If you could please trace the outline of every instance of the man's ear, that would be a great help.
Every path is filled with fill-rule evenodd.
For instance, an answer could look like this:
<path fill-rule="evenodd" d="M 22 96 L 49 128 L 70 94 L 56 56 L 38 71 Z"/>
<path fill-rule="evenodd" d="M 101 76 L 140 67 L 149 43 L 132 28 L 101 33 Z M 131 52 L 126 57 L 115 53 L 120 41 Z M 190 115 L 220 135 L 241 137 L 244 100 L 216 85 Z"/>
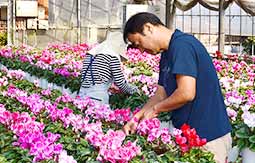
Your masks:
<path fill-rule="evenodd" d="M 145 35 L 149 33 L 151 34 L 153 32 L 153 28 L 154 26 L 150 23 L 146 23 L 145 25 L 144 23 L 143 32 Z"/>

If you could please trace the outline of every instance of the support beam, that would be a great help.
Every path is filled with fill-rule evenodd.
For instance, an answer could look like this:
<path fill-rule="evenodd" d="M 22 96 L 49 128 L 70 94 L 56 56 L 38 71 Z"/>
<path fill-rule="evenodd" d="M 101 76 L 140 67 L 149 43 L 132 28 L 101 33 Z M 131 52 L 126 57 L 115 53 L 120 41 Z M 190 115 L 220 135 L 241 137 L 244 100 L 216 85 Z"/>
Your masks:
<path fill-rule="evenodd" d="M 224 21 L 225 11 L 223 6 L 224 2 L 224 0 L 219 0 L 219 31 L 218 36 L 219 34 L 218 41 L 218 51 L 220 51 L 223 55 L 224 53 L 225 38 Z"/>
<path fill-rule="evenodd" d="M 12 35 L 13 37 L 13 10 L 12 12 L 13 8 L 13 2 L 12 0 L 8 0 L 7 15 L 7 39 L 8 43 L 6 44 L 11 45 L 13 44 Z"/>
<path fill-rule="evenodd" d="M 252 16 L 252 37 L 254 38 L 255 37 L 254 32 L 254 18 L 255 16 Z M 255 56 L 255 52 L 253 51 L 255 51 L 254 47 L 255 45 L 253 43 L 252 46 L 252 56 Z"/>
<path fill-rule="evenodd" d="M 174 0 L 166 0 L 166 7 L 165 12 L 166 10 L 165 15 L 165 23 L 168 28 L 173 29 L 174 20 L 175 14 L 175 9 L 176 9 L 174 5 Z"/>
<path fill-rule="evenodd" d="M 254 56 L 254 44 L 252 44 L 252 51 L 251 55 Z"/>
<path fill-rule="evenodd" d="M 13 45 L 17 44 L 16 43 L 16 0 L 11 0 L 13 1 L 12 4 L 13 4 L 12 7 L 13 7 L 12 12 L 13 28 L 12 32 L 14 33 L 12 35 Z"/>
<path fill-rule="evenodd" d="M 77 43 L 80 44 L 81 42 L 81 0 L 77 0 Z"/>

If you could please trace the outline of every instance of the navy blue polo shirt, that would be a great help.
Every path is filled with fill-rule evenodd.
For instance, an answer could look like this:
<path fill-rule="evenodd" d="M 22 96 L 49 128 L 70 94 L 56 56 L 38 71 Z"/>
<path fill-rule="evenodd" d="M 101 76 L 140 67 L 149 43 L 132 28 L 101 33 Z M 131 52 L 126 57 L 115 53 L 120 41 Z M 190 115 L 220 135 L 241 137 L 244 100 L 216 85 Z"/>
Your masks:
<path fill-rule="evenodd" d="M 171 112 L 172 120 L 173 124 L 176 128 L 180 128 L 185 123 L 189 124 L 193 128 L 195 128 L 199 136 L 210 141 L 220 137 L 230 132 L 231 131 L 231 127 L 227 113 L 217 74 L 211 59 L 205 47 L 193 36 L 182 32 L 176 29 L 171 38 L 169 45 L 168 50 L 162 53 L 160 62 L 159 85 L 163 86 L 169 97 L 174 92 L 177 87 L 176 78 L 176 74 L 190 76 L 196 78 L 196 95 L 194 100 Z"/>

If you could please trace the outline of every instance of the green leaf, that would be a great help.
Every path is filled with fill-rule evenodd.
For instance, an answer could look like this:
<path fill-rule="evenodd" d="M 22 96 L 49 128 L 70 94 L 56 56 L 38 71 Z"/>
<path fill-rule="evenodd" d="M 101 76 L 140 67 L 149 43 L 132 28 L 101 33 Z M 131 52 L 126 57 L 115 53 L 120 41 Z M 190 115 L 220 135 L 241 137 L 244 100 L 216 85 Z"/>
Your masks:
<path fill-rule="evenodd" d="M 244 149 L 242 148 L 248 147 L 248 141 L 244 139 L 241 139 L 237 140 L 237 145 L 239 148 L 240 149 Z"/>
<path fill-rule="evenodd" d="M 242 128 L 238 130 L 237 129 L 236 133 L 235 133 L 238 138 L 247 138 L 248 140 L 249 136 L 245 128 Z"/>
<path fill-rule="evenodd" d="M 71 144 L 68 144 L 66 147 L 67 150 L 74 151 L 75 150 Z"/>
<path fill-rule="evenodd" d="M 90 155 L 91 153 L 90 149 L 86 148 L 84 148 L 78 152 L 81 153 L 82 158 L 83 157 L 87 155 Z"/>
<path fill-rule="evenodd" d="M 249 138 L 249 142 L 253 143 L 254 145 L 255 143 L 255 135 L 254 135 L 250 137 Z"/>
<path fill-rule="evenodd" d="M 86 161 L 86 163 L 101 163 L 99 161 L 89 160 L 91 161 Z"/>
<path fill-rule="evenodd" d="M 249 149 L 254 152 L 255 152 L 255 144 L 250 144 Z"/>
<path fill-rule="evenodd" d="M 89 146 L 89 143 L 84 139 L 80 139 L 81 146 L 82 145 L 85 147 Z"/>

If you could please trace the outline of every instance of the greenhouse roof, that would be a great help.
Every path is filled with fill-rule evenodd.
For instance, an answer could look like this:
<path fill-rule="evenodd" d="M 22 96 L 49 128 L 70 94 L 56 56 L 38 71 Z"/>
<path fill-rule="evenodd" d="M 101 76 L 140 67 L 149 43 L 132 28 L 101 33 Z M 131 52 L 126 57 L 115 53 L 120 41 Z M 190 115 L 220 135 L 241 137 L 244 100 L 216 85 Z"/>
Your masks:
<path fill-rule="evenodd" d="M 176 7 L 184 11 L 188 10 L 195 6 L 198 2 L 199 3 L 205 7 L 211 10 L 218 10 L 219 8 L 219 0 L 176 0 L 175 3 Z M 225 0 L 224 4 L 224 8 L 227 8 L 231 3 L 235 3 L 239 5 L 242 9 L 248 13 L 253 16 L 255 16 L 255 1 L 253 0 Z"/>
<path fill-rule="evenodd" d="M 0 2 L 0 7 L 3 6 L 8 6 L 8 2 Z"/>

